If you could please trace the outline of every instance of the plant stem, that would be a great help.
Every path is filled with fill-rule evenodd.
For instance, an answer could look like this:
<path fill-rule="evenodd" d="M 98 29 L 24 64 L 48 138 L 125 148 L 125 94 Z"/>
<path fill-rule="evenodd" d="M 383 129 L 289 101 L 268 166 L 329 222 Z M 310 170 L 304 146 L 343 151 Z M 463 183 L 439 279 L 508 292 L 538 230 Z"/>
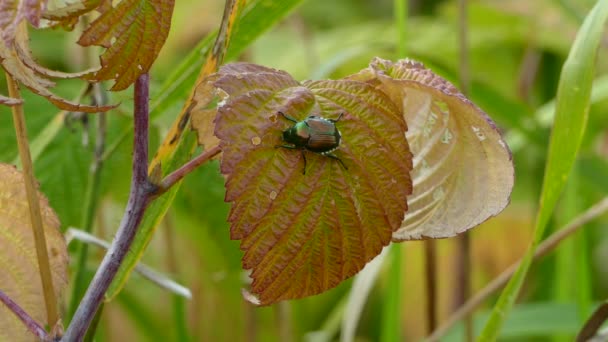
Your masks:
<path fill-rule="evenodd" d="M 150 201 L 155 188 L 148 180 L 147 173 L 148 163 L 149 87 L 149 74 L 142 74 L 136 81 L 134 91 L 134 137 L 133 160 L 133 170 L 131 182 L 131 188 L 128 203 L 115 238 L 110 249 L 108 250 L 70 324 L 62 341 L 82 341 L 82 340 L 102 301 L 104 295 L 115 276 L 123 260 L 127 254 L 137 231 L 137 228 Z"/>
<path fill-rule="evenodd" d="M 447 333 L 452 326 L 469 314 L 485 301 L 488 298 L 503 287 L 509 280 L 517 269 L 522 259 L 513 264 L 472 297 L 435 330 L 431 336 L 426 340 L 427 342 L 438 341 Z M 554 233 L 541 243 L 535 252 L 533 261 L 537 260 L 554 250 L 562 241 L 576 232 L 587 223 L 608 211 L 608 197 L 606 197 L 573 220 L 567 225 Z"/>
<path fill-rule="evenodd" d="M 433 239 L 424 241 L 425 261 L 425 274 L 427 293 L 427 299 L 426 303 L 427 309 L 427 326 L 429 333 L 435 330 L 437 319 L 437 314 L 436 310 L 437 306 L 436 299 L 437 292 L 436 269 L 437 268 L 436 247 L 437 241 Z"/>
<path fill-rule="evenodd" d="M 182 179 L 188 174 L 197 168 L 197 167 L 206 162 L 221 152 L 220 146 L 215 146 L 199 155 L 175 171 L 165 177 L 160 183 L 157 188 L 156 195 L 161 195 Z"/>
<path fill-rule="evenodd" d="M 22 104 L 11 107 L 20 158 L 23 168 L 25 187 L 28 200 L 31 221 L 36 248 L 36 252 L 47 314 L 47 322 L 49 326 L 53 327 L 59 320 L 57 305 L 52 279 L 46 241 L 40 208 L 40 203 L 37 190 L 32 161 L 30 153 L 24 114 Z M 21 99 L 17 83 L 12 78 L 9 73 L 5 73 L 10 97 Z"/>
<path fill-rule="evenodd" d="M 1 289 L 0 292 L 0 301 L 6 305 L 25 325 L 28 329 L 32 333 L 41 340 L 46 341 L 48 337 L 48 335 L 44 328 L 40 325 L 16 303 L 9 298 Z"/>
<path fill-rule="evenodd" d="M 470 296 L 471 292 L 471 236 L 469 232 L 465 232 L 456 239 L 458 252 L 457 257 L 456 278 L 457 276 L 455 299 L 455 308 L 462 306 Z M 471 79 L 469 61 L 467 0 L 458 0 L 459 26 L 459 83 L 461 92 L 466 96 L 469 96 Z M 474 337 L 473 326 L 473 320 L 471 314 L 465 317 L 464 341 L 472 342 Z"/>

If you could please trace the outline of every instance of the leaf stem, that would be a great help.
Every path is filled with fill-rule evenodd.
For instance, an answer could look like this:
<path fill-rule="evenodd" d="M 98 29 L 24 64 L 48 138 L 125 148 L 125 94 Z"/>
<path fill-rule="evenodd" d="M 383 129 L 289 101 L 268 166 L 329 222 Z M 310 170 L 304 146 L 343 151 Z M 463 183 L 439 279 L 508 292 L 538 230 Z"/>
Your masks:
<path fill-rule="evenodd" d="M 45 341 L 48 339 L 48 335 L 44 328 L 37 322 L 28 314 L 18 304 L 13 301 L 0 289 L 0 301 L 6 305 L 25 325 L 28 329 L 32 333 L 41 340 Z"/>
<path fill-rule="evenodd" d="M 127 207 L 114 240 L 111 247 L 107 252 L 73 318 L 62 341 L 78 341 L 82 340 L 102 301 L 104 295 L 116 274 L 132 243 L 145 210 L 150 202 L 155 188 L 149 181 L 147 176 L 148 160 L 149 92 L 149 74 L 142 74 L 136 81 L 134 91 L 134 137 L 133 160 L 133 170 L 131 182 L 131 188 Z"/>
<path fill-rule="evenodd" d="M 435 330 L 431 336 L 426 340 L 427 342 L 438 341 L 447 333 L 452 326 L 469 314 L 482 304 L 488 298 L 503 287 L 507 283 L 519 266 L 521 259 L 513 264 L 472 297 Z M 587 223 L 608 211 L 608 197 L 606 197 L 573 220 L 567 225 L 555 232 L 539 245 L 535 252 L 533 261 L 536 261 L 555 249 L 561 242 L 576 232 Z"/>
<path fill-rule="evenodd" d="M 180 181 L 188 174 L 193 171 L 199 166 L 204 163 L 208 161 L 221 152 L 221 148 L 218 146 L 216 146 L 210 149 L 209 149 L 188 162 L 178 169 L 165 177 L 160 183 L 157 188 L 156 194 L 157 196 L 162 194 L 169 190 L 175 184 Z"/>
<path fill-rule="evenodd" d="M 36 252 L 46 308 L 48 325 L 52 327 L 58 322 L 59 318 L 55 293 L 53 286 L 46 241 L 40 208 L 40 200 L 39 200 L 27 135 L 23 106 L 19 104 L 11 107 L 20 158 L 23 168 L 25 187 L 28 200 L 31 221 L 36 248 Z M 19 99 L 21 98 L 18 86 L 9 73 L 5 73 L 10 97 Z"/>

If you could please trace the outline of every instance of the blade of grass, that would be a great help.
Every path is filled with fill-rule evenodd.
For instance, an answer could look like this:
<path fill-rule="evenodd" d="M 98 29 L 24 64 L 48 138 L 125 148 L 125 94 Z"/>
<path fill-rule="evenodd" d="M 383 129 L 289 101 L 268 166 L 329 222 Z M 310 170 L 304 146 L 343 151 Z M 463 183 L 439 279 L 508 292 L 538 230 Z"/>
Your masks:
<path fill-rule="evenodd" d="M 23 110 L 23 106 L 20 104 L 10 108 L 12 112 L 20 159 L 23 166 L 24 182 L 28 200 L 32 228 L 35 242 L 37 259 L 47 315 L 47 323 L 51 328 L 59 321 L 59 315 L 53 285 L 46 240 L 42 219 L 36 183 L 25 122 L 25 116 Z M 18 83 L 6 72 L 7 83 L 10 97 L 21 99 Z"/>
<path fill-rule="evenodd" d="M 388 256 L 389 260 L 388 269 L 389 274 L 388 279 L 388 288 L 383 302 L 383 306 L 380 336 L 380 341 L 384 342 L 399 341 L 403 339 L 401 331 L 402 323 L 402 269 L 403 265 L 402 260 L 403 255 L 401 244 L 393 244 Z"/>
<path fill-rule="evenodd" d="M 492 341 L 496 340 L 506 317 L 511 309 L 520 290 L 534 255 L 537 246 L 544 235 L 544 231 L 567 179 L 581 143 L 587 120 L 590 102 L 591 88 L 594 75 L 597 52 L 606 20 L 608 16 L 608 0 L 603 0 L 598 2 L 586 18 L 577 35 L 568 57 L 563 67 L 558 88 L 555 122 L 550 140 L 547 162 L 533 240 L 516 272 L 507 285 L 494 308 L 491 315 L 480 336 L 478 341 Z"/>

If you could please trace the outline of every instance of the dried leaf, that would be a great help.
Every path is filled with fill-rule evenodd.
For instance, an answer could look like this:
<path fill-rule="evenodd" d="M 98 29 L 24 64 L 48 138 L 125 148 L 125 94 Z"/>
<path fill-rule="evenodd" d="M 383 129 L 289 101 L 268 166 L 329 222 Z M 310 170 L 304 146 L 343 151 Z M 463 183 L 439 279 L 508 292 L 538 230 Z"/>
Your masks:
<path fill-rule="evenodd" d="M 96 106 L 84 105 L 64 99 L 52 93 L 48 88 L 53 87 L 54 83 L 38 75 L 36 71 L 48 70 L 39 66 L 34 69 L 27 65 L 26 63 L 36 63 L 30 58 L 28 59 L 25 46 L 27 46 L 27 32 L 23 24 L 20 28 L 15 41 L 8 46 L 5 44 L 0 44 L 0 62 L 4 70 L 14 79 L 25 86 L 33 92 L 44 97 L 60 109 L 71 111 L 76 111 L 92 113 L 108 111 L 116 106 Z M 27 59 L 25 63 L 21 58 Z M 55 75 L 52 71 L 49 75 Z M 21 49 L 21 53 L 17 52 Z"/>
<path fill-rule="evenodd" d="M 104 13 L 91 24 L 77 42 L 83 46 L 98 45 L 108 48 L 101 57 L 101 69 L 88 75 L 87 79 L 98 82 L 115 78 L 116 82 L 110 90 L 124 90 L 133 83 L 139 75 L 147 73 L 156 58 L 168 35 L 174 3 L 174 0 L 123 0 L 117 6 Z"/>
<path fill-rule="evenodd" d="M 91 11 L 100 6 L 102 0 L 80 0 L 76 1 L 58 0 L 48 0 L 47 6 L 42 14 L 42 18 L 55 21 L 60 21 L 71 20 Z"/>
<path fill-rule="evenodd" d="M 5 164 L 0 164 L 0 249 L 2 253 L 0 260 L 0 283 L 4 292 L 38 322 L 46 322 L 46 312 L 33 235 L 30 219 L 29 208 L 22 174 L 13 166 Z M 58 298 L 67 284 L 67 273 L 68 259 L 67 248 L 63 237 L 59 230 L 59 220 L 43 195 L 39 193 L 40 202 L 55 292 Z M 4 305 L 0 305 L 0 341 L 15 341 L 30 340 L 32 337 L 19 320 Z"/>
<path fill-rule="evenodd" d="M 20 23 L 25 19 L 35 27 L 39 26 L 42 11 L 46 6 L 46 0 L 4 0 L 0 2 L 0 25 L 1 37 L 4 41 L 5 44 L 10 45 L 15 38 L 16 33 Z"/>
<path fill-rule="evenodd" d="M 411 156 L 404 134 L 407 128 L 400 111 L 386 95 L 366 83 L 347 80 L 306 82 L 301 85 L 285 72 L 251 64 L 237 63 L 222 67 L 214 84 L 227 95 L 218 108 L 215 131 L 222 149 L 221 172 L 226 175 L 226 201 L 233 203 L 229 216 L 232 239 L 241 239 L 241 248 L 245 251 L 243 267 L 251 270 L 251 291 L 263 305 L 286 299 L 299 298 L 323 292 L 358 272 L 390 242 L 393 232 L 400 227 L 407 207 L 406 197 L 411 193 Z M 301 151 L 275 147 L 284 144 L 281 133 L 294 124 L 279 115 L 279 111 L 298 120 L 314 115 L 336 120 L 343 114 L 335 125 L 342 134 L 342 142 L 335 154 L 349 169 L 344 169 L 337 160 L 306 151 L 306 174 L 302 173 L 305 164 Z"/>
<path fill-rule="evenodd" d="M 0 104 L 3 104 L 9 106 L 14 106 L 22 103 L 23 102 L 22 100 L 4 96 L 0 95 Z"/>
<path fill-rule="evenodd" d="M 368 68 L 349 78 L 374 84 L 400 106 L 409 127 L 407 136 L 414 158 L 414 169 L 412 173 L 414 192 L 408 199 L 410 207 L 401 228 L 392 235 L 395 241 L 431 238 L 440 238 L 453 236 L 477 225 L 502 211 L 508 203 L 514 180 L 514 171 L 510 152 L 494 123 L 484 112 L 467 99 L 451 84 L 417 62 L 406 60 L 394 62 L 375 58 Z"/>

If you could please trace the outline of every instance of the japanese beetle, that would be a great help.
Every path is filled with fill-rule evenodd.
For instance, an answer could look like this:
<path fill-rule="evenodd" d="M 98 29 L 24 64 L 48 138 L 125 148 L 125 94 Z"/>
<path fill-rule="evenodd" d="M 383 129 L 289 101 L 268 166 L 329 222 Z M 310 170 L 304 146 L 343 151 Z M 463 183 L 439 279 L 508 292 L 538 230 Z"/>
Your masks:
<path fill-rule="evenodd" d="M 294 125 L 283 132 L 282 137 L 283 141 L 288 144 L 282 145 L 277 145 L 276 147 L 301 150 L 304 163 L 303 175 L 306 171 L 306 163 L 305 150 L 331 158 L 338 160 L 344 169 L 348 169 L 341 159 L 332 153 L 339 147 L 341 139 L 341 135 L 335 124 L 342 117 L 343 113 L 340 114 L 338 118 L 334 120 L 312 115 L 301 121 L 296 120 L 279 111 L 278 113 L 286 119 L 294 123 Z"/>

